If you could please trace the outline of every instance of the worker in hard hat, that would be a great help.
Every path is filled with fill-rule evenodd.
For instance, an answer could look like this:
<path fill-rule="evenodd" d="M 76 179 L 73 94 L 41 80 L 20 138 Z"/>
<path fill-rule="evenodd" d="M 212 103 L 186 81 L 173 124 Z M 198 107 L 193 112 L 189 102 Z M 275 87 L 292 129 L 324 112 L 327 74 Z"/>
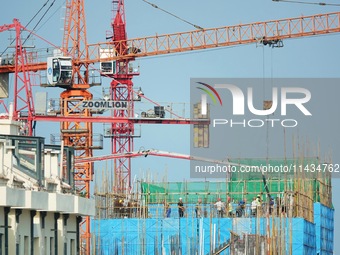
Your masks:
<path fill-rule="evenodd" d="M 260 195 L 257 195 L 256 202 L 257 208 L 256 212 L 258 216 L 259 215 L 260 217 L 261 213 L 261 208 L 262 204 L 261 197 Z"/>
<path fill-rule="evenodd" d="M 223 211 L 225 210 L 225 206 L 223 202 L 222 203 L 221 198 L 218 198 L 216 203 L 214 204 L 216 208 L 217 212 L 217 217 L 223 217 Z"/>
<path fill-rule="evenodd" d="M 184 216 L 184 214 L 185 208 L 181 197 L 180 196 L 177 206 L 178 204 L 178 208 L 179 216 L 180 218 Z"/>
<path fill-rule="evenodd" d="M 229 217 L 234 217 L 233 208 L 233 202 L 230 197 L 228 200 L 228 213 Z"/>

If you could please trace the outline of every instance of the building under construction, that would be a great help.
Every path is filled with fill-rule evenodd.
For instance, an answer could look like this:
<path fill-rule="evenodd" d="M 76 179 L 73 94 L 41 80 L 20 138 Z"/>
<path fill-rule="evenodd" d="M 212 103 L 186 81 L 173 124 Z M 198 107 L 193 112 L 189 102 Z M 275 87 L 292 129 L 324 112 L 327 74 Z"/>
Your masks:
<path fill-rule="evenodd" d="M 332 192 L 330 175 L 325 173 L 306 176 L 288 173 L 284 176 L 273 176 L 269 179 L 263 177 L 262 173 L 258 173 L 242 179 L 236 174 L 223 182 L 206 181 L 196 182 L 153 182 L 149 180 L 140 180 L 136 189 L 132 194 L 114 194 L 108 185 L 97 187 L 95 192 L 96 204 L 96 216 L 92 223 L 92 228 L 94 232 L 93 247 L 93 254 L 254 254 L 333 254 L 334 211 L 332 207 Z M 295 162 L 306 167 L 320 162 L 316 158 L 300 160 L 271 160 L 267 162 L 274 166 Z M 265 164 L 266 160 L 257 160 L 245 159 L 237 162 L 244 164 L 258 165 Z M 183 217 L 179 216 L 178 202 L 181 197 L 185 208 Z M 223 204 L 223 213 L 218 214 L 216 203 L 220 199 Z M 251 202 L 255 199 L 259 201 L 256 206 Z M 196 213 L 199 206 L 200 213 Z"/>

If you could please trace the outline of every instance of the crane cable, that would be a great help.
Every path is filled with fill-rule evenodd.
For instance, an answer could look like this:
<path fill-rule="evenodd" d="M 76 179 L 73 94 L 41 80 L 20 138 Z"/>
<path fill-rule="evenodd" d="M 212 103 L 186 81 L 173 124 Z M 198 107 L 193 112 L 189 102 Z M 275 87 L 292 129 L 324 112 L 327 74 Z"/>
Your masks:
<path fill-rule="evenodd" d="M 30 24 L 42 10 L 47 4 L 50 0 L 47 0 L 42 6 L 30 20 L 26 25 L 25 27 L 29 26 Z M 1 51 L 0 58 L 9 48 L 9 47 L 5 47 L 7 48 L 2 52 Z M 15 39 L 14 38 L 10 44 L 11 46 L 14 43 Z"/>
<path fill-rule="evenodd" d="M 36 24 L 32 30 L 33 32 L 35 29 L 40 23 L 45 16 L 51 8 L 55 2 L 55 0 L 53 0 L 53 1 L 45 12 Z M 29 38 L 32 34 L 33 33 L 29 33 L 28 35 L 22 44 L 26 44 L 25 43 Z"/>
<path fill-rule="evenodd" d="M 39 31 L 52 17 L 63 7 L 66 2 L 65 0 L 51 15 L 46 19 L 48 20 L 44 20 L 46 21 L 42 24 L 41 25 L 36 31 Z"/>
<path fill-rule="evenodd" d="M 301 1 L 289 0 L 271 0 L 274 2 L 285 2 L 289 3 L 304 4 L 314 5 L 327 6 L 327 5 L 330 6 L 340 6 L 340 4 L 329 3 L 321 2 L 305 2 Z"/>
<path fill-rule="evenodd" d="M 141 0 L 144 2 L 150 5 L 155 8 L 160 10 L 178 19 L 188 24 L 189 24 L 197 29 L 203 30 L 205 29 L 188 21 L 183 19 L 176 15 L 165 10 L 154 4 L 149 2 L 146 0 Z"/>
<path fill-rule="evenodd" d="M 50 0 L 47 0 L 43 5 L 38 11 L 31 19 L 27 24 L 26 26 L 27 26 L 34 20 L 32 19 L 36 19 L 35 18 L 47 4 Z"/>

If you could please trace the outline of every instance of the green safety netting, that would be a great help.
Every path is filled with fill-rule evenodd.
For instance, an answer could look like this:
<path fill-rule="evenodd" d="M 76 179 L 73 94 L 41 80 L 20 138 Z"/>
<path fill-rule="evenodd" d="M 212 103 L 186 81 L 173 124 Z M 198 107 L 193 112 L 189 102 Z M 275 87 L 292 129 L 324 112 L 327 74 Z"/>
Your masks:
<path fill-rule="evenodd" d="M 298 159 L 241 159 L 229 161 L 235 164 L 240 164 L 236 166 L 236 171 L 232 173 L 230 181 L 223 181 L 181 182 L 162 182 L 158 183 L 148 182 L 141 182 L 142 193 L 146 203 L 162 203 L 165 201 L 172 203 L 176 203 L 181 196 L 185 203 L 196 203 L 197 199 L 201 198 L 204 203 L 210 203 L 214 202 L 219 198 L 226 201 L 229 196 L 234 202 L 244 199 L 250 203 L 254 196 L 261 195 L 264 200 L 266 197 L 266 190 L 264 186 L 264 178 L 272 197 L 282 196 L 284 192 L 302 190 L 303 193 L 312 191 L 313 201 L 327 204 L 331 201 L 324 201 L 331 199 L 328 195 L 330 192 L 330 176 L 319 170 L 311 171 L 312 168 L 316 169 L 321 164 L 318 158 L 300 158 Z M 240 171 L 242 166 L 253 166 L 253 169 L 261 169 L 263 170 L 248 172 Z M 280 171 L 285 167 L 286 172 Z"/>
<path fill-rule="evenodd" d="M 184 202 L 188 202 L 192 203 L 196 202 L 198 198 L 202 199 L 204 204 L 205 203 L 216 201 L 217 197 L 226 198 L 227 186 L 225 182 L 172 182 L 152 183 L 142 182 L 141 185 L 142 192 L 147 203 L 161 203 L 165 201 L 172 203 L 177 202 L 180 197 L 182 198 Z"/>
<path fill-rule="evenodd" d="M 185 203 L 196 203 L 197 199 L 201 197 L 203 204 L 216 202 L 219 197 L 224 201 L 227 201 L 227 197 L 231 197 L 232 200 L 236 202 L 244 198 L 248 203 L 252 200 L 254 196 L 261 195 L 262 199 L 266 199 L 266 192 L 262 178 L 257 180 L 247 180 L 223 182 L 212 182 L 208 181 L 202 182 L 173 182 L 151 183 L 143 182 L 141 183 L 142 193 L 146 203 L 162 203 L 166 201 L 169 203 L 176 203 L 180 197 L 182 198 Z M 294 191 L 298 188 L 304 190 L 301 192 L 312 192 L 312 197 L 315 202 L 323 202 L 321 198 L 322 194 L 326 194 L 326 186 L 320 180 L 312 179 L 306 179 L 300 182 L 295 179 L 269 180 L 266 180 L 268 188 L 272 196 L 273 197 L 282 196 L 285 191 Z"/>
<path fill-rule="evenodd" d="M 197 199 L 201 198 L 203 203 L 210 203 L 214 202 L 219 198 L 225 201 L 229 198 L 236 202 L 242 199 L 250 202 L 254 196 L 261 195 L 264 200 L 266 197 L 266 190 L 264 184 L 264 178 L 268 187 L 269 191 L 273 197 L 280 196 L 282 197 L 284 192 L 289 191 L 300 191 L 304 193 L 312 191 L 310 194 L 315 202 L 321 202 L 325 204 L 331 203 L 329 195 L 331 193 L 330 188 L 330 179 L 328 175 L 319 171 L 307 171 L 320 165 L 318 158 L 304 158 L 300 159 L 242 159 L 230 161 L 239 165 L 236 171 L 232 173 L 230 181 L 223 181 L 179 182 L 162 182 L 158 183 L 148 182 L 141 182 L 142 193 L 146 203 L 162 203 L 166 201 L 170 203 L 176 203 L 181 196 L 185 203 L 196 203 Z M 242 166 L 255 166 L 263 170 L 266 166 L 268 171 L 255 171 L 247 173 L 239 171 Z M 276 169 L 283 169 L 284 165 L 289 172 L 275 171 Z M 270 168 L 274 170 L 269 171 Z"/>

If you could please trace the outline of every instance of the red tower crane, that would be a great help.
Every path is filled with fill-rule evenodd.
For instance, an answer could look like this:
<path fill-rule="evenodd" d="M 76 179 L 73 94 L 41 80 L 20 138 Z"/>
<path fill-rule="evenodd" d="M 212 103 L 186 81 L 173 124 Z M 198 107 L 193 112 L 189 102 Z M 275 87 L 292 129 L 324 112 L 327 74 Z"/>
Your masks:
<path fill-rule="evenodd" d="M 126 118 L 130 118 L 134 117 L 133 88 L 133 84 L 132 80 L 133 76 L 139 74 L 133 72 L 130 67 L 130 61 L 134 59 L 133 57 L 129 58 L 119 59 L 115 62 L 115 72 L 110 76 L 113 78 L 110 87 L 111 99 L 115 101 L 125 101 L 129 103 L 130 107 L 125 110 L 113 110 L 113 118 L 121 117 Z M 124 0 L 113 0 L 113 15 L 112 26 L 113 32 L 112 43 L 114 46 L 117 55 L 123 56 L 127 55 L 129 50 L 126 41 L 127 41 L 126 24 Z M 128 122 L 130 123 L 113 123 L 111 133 L 112 154 L 131 152 L 133 149 L 134 123 Z M 130 189 L 131 179 L 131 158 L 119 158 L 114 160 L 114 188 L 116 193 L 124 193 L 124 190 Z"/>
<path fill-rule="evenodd" d="M 0 32 L 2 32 L 11 29 L 15 30 L 14 60 L 12 64 L 13 69 L 14 73 L 14 92 L 15 96 L 14 101 L 13 117 L 18 120 L 22 122 L 21 131 L 22 135 L 33 135 L 33 124 L 34 105 L 30 81 L 29 70 L 27 63 L 27 55 L 26 48 L 24 48 L 21 39 L 21 32 L 25 29 L 20 23 L 17 19 L 14 19 L 12 24 L 0 26 Z"/>

